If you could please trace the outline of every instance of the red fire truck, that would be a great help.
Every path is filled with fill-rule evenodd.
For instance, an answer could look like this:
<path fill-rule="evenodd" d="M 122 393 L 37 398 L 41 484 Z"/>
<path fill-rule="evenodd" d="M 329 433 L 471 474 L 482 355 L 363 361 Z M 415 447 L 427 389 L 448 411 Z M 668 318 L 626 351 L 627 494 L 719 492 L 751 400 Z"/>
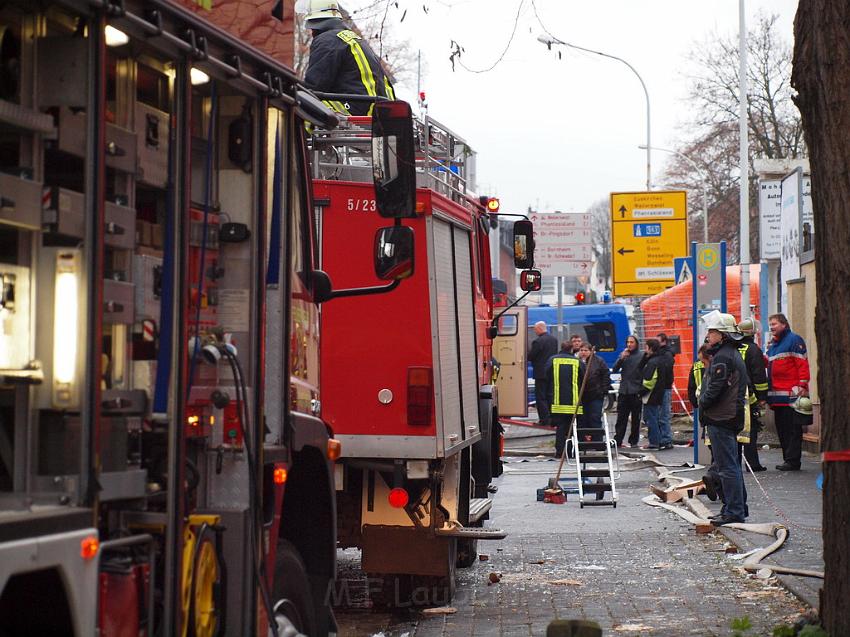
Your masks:
<path fill-rule="evenodd" d="M 323 306 L 321 320 L 324 339 L 321 354 L 322 413 L 343 445 L 342 457 L 335 465 L 339 546 L 362 548 L 362 570 L 375 575 L 369 592 L 388 604 L 430 604 L 444 602 L 453 595 L 456 564 L 468 567 L 476 558 L 476 540 L 504 538 L 502 531 L 482 528 L 492 503 L 487 492 L 493 476 L 501 473 L 497 394 L 493 382 L 492 332 L 493 302 L 487 210 L 472 193 L 475 154 L 464 140 L 430 117 L 415 126 L 417 191 L 414 215 L 405 219 L 399 231 L 407 228 L 416 236 L 410 276 L 401 286 L 381 295 L 343 299 Z M 377 214 L 368 148 L 370 119 L 352 117 L 333 131 L 316 131 L 312 139 L 315 203 L 320 226 L 322 266 L 338 285 L 349 287 L 365 281 L 377 285 L 371 261 L 350 248 L 370 240 L 382 220 Z M 530 249 L 530 222 L 520 222 L 526 234 L 517 233 L 515 245 Z M 530 254 L 519 260 L 520 267 L 530 265 Z"/>
<path fill-rule="evenodd" d="M 289 34 L 268 3 L 267 15 L 253 2 L 221 1 L 212 12 L 202 2 L 158 0 L 13 0 L 0 4 L 0 610 L 0 635 L 182 635 L 329 634 L 335 627 L 327 596 L 335 574 L 335 506 L 332 466 L 341 449 L 319 411 L 319 303 L 342 294 L 317 267 L 305 124 L 332 128 L 337 118 L 299 84 L 293 72 L 275 59 Z M 389 226 L 375 258 L 388 281 L 404 274 L 388 253 L 404 254 L 413 248 Z M 352 259 L 371 250 L 371 239 L 345 249 Z M 380 192 L 393 195 L 392 179 Z M 249 22 L 250 44 L 242 36 Z"/>

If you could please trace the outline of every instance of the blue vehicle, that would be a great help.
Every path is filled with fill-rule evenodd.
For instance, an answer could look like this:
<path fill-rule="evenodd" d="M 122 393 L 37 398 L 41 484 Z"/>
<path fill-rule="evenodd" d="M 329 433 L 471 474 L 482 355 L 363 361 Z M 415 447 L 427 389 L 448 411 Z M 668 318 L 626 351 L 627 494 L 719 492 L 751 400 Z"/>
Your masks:
<path fill-rule="evenodd" d="M 561 340 L 569 340 L 572 335 L 577 334 L 595 347 L 596 352 L 606 363 L 611 368 L 626 345 L 626 339 L 632 332 L 628 310 L 630 306 L 619 304 L 585 304 L 562 306 L 562 325 Z M 529 345 L 536 337 L 532 327 L 539 321 L 545 321 L 552 335 L 558 337 L 557 314 L 557 306 L 528 306 L 528 339 Z M 533 374 L 531 364 L 528 368 L 529 403 L 534 402 L 533 389 Z M 617 374 L 611 378 L 617 388 L 619 379 Z"/>

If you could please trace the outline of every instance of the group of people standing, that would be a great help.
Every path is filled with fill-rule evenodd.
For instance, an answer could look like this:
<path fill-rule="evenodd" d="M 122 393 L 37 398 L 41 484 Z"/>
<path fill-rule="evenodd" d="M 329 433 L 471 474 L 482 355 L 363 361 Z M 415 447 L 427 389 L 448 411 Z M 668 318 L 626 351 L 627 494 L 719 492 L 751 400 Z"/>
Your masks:
<path fill-rule="evenodd" d="M 723 509 L 711 522 L 716 525 L 744 521 L 748 515 L 742 468 L 743 457 L 753 471 L 765 471 L 758 457 L 758 433 L 761 428 L 761 409 L 767 405 L 773 410 L 784 461 L 775 468 L 783 472 L 801 469 L 802 430 L 812 419 L 811 402 L 808 397 L 809 371 L 805 341 L 791 330 L 787 318 L 781 313 L 768 317 L 771 336 L 766 356 L 755 341 L 756 324 L 751 318 L 737 323 L 733 316 L 715 311 L 703 317 L 708 333 L 690 373 L 688 396 L 698 415 L 712 453 L 712 464 L 706 476 L 710 495 L 716 491 L 723 500 Z M 593 352 L 593 347 L 575 334 L 560 346 L 542 321 L 534 325 L 536 336 L 528 357 L 533 366 L 539 422 L 557 427 L 556 456 L 563 455 L 568 426 L 575 416 L 579 428 L 601 428 L 604 400 L 611 387 L 610 374 L 605 362 Z M 636 336 L 630 336 L 612 371 L 621 373 L 615 430 L 616 445 L 623 446 L 628 428 L 628 443 L 632 448 L 639 446 L 641 421 L 646 424 L 649 450 L 672 449 L 671 413 L 675 355 L 666 334 L 660 333 L 654 338 L 647 339 L 642 350 Z"/>
<path fill-rule="evenodd" d="M 604 360 L 594 353 L 592 345 L 576 335 L 558 345 L 557 339 L 549 334 L 545 322 L 540 321 L 533 326 L 537 337 L 533 342 L 528 357 L 532 365 L 535 383 L 535 392 L 539 423 L 556 427 L 556 456 L 560 457 L 563 453 L 570 424 L 575 417 L 578 428 L 602 428 L 602 414 L 606 397 L 611 387 L 610 372 Z"/>
<path fill-rule="evenodd" d="M 780 313 L 768 317 L 771 334 L 766 357 L 755 341 L 755 322 L 749 318 L 736 324 L 734 316 L 715 311 L 703 317 L 707 330 L 706 340 L 699 350 L 699 360 L 694 363 L 689 381 L 689 398 L 698 412 L 706 443 L 711 448 L 712 462 L 703 479 L 710 499 L 722 499 L 723 505 L 719 514 L 712 517 L 712 524 L 718 526 L 745 521 L 748 516 L 747 495 L 743 477 L 743 461 L 755 472 L 767 470 L 759 461 L 757 441 L 762 407 L 769 405 L 774 412 L 776 427 L 783 453 L 784 462 L 775 468 L 781 471 L 796 471 L 801 467 L 802 428 L 811 423 L 812 411 L 808 395 L 809 371 L 805 341 L 791 330 L 786 317 Z"/>

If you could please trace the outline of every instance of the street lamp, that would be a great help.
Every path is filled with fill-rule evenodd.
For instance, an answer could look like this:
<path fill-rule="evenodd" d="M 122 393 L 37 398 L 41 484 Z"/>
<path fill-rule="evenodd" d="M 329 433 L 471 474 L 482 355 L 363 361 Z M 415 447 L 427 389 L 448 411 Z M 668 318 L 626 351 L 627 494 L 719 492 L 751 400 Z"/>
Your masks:
<path fill-rule="evenodd" d="M 554 43 L 578 50 L 598 55 L 604 57 L 616 60 L 626 65 L 637 77 L 644 91 L 646 102 L 646 143 L 645 147 L 647 156 L 646 159 L 646 191 L 651 190 L 651 147 L 650 105 L 648 91 L 643 79 L 634 67 L 628 62 L 620 57 L 572 44 L 549 35 L 541 35 L 536 38 L 550 49 Z"/>
<path fill-rule="evenodd" d="M 703 242 L 708 244 L 707 197 L 707 187 L 708 181 L 707 176 L 703 170 L 699 167 L 695 161 L 688 156 L 681 152 L 676 150 L 657 147 L 654 147 L 654 150 L 670 153 L 682 158 L 695 170 L 700 177 L 703 203 Z M 639 148 L 644 149 L 645 145 L 640 145 Z"/>

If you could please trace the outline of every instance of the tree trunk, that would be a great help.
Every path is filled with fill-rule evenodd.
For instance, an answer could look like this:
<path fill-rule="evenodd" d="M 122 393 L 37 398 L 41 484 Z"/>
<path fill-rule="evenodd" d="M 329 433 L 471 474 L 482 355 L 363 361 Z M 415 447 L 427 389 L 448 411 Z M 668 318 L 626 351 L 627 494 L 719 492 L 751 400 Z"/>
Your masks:
<path fill-rule="evenodd" d="M 815 325 L 819 356 L 818 382 L 821 405 L 823 451 L 850 450 L 850 402 L 848 398 L 847 370 L 850 366 L 850 322 L 847 311 L 850 306 L 850 178 L 850 4 L 845 0 L 801 0 L 796 17 L 792 85 L 798 92 L 797 103 L 802 115 L 805 138 L 810 153 L 815 231 L 815 248 L 817 279 L 817 303 Z M 850 635 L 850 478 L 850 461 L 824 462 L 823 533 L 825 576 L 820 612 L 824 626 L 831 636 Z"/>

